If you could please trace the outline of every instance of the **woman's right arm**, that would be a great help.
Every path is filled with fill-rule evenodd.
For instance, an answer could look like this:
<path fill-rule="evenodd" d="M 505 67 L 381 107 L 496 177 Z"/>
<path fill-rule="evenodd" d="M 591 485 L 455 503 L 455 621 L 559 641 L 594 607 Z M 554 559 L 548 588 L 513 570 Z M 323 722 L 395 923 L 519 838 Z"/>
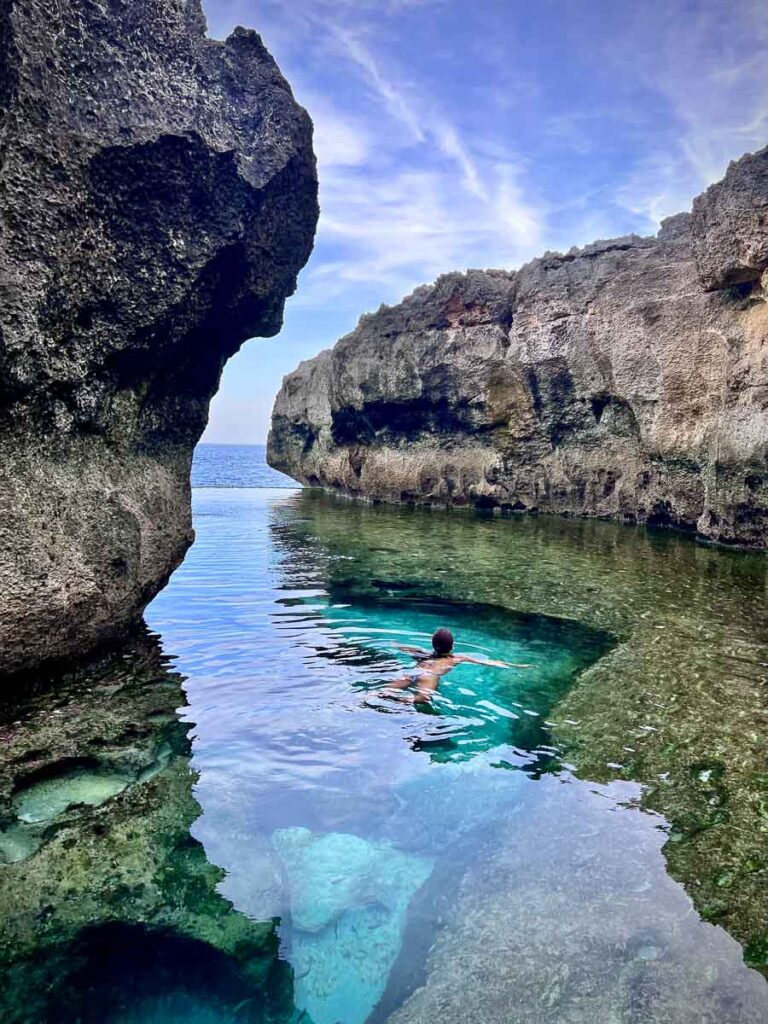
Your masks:
<path fill-rule="evenodd" d="M 410 645 L 396 644 L 397 648 L 402 651 L 419 657 L 428 657 L 429 653 L 425 649 Z"/>

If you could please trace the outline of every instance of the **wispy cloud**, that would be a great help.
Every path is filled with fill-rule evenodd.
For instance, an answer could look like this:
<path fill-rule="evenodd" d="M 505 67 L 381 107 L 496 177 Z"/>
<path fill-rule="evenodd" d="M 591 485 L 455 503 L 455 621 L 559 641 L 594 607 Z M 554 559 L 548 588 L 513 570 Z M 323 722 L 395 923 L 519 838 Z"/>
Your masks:
<path fill-rule="evenodd" d="M 313 260 L 302 277 L 302 288 L 295 302 L 308 307 L 342 297 L 355 304 L 360 285 L 389 301 L 443 271 L 470 266 L 514 265 L 536 254 L 543 242 L 543 202 L 525 183 L 525 162 L 504 141 L 461 126 L 436 93 L 413 80 L 413 67 L 402 62 L 396 42 L 403 12 L 439 8 L 445 0 L 317 0 L 313 3 L 287 3 L 271 0 L 264 7 L 280 12 L 276 36 L 289 62 L 280 57 L 297 95 L 312 113 L 320 174 L 321 215 Z M 334 69 L 332 88 L 317 88 L 324 71 L 308 66 L 306 53 L 320 54 Z"/>
<path fill-rule="evenodd" d="M 482 184 L 478 170 L 455 126 L 442 115 L 420 103 L 407 99 L 408 86 L 391 80 L 384 75 L 369 48 L 349 30 L 331 24 L 331 31 L 340 44 L 344 53 L 362 73 L 365 79 L 393 118 L 406 128 L 416 143 L 433 143 L 441 154 L 454 163 L 460 174 L 463 185 L 470 194 L 481 200 L 487 200 L 488 196 Z"/>
<path fill-rule="evenodd" d="M 764 2 L 723 3 L 716 1 L 678 8 L 672 4 L 652 23 L 653 39 L 648 36 L 649 27 L 638 18 L 633 27 L 635 67 L 649 91 L 657 94 L 667 105 L 666 117 L 657 132 L 647 137 L 647 152 L 620 186 L 616 197 L 623 205 L 645 216 L 653 226 L 664 216 L 689 208 L 691 197 L 722 176 L 730 160 L 768 143 L 768 19 Z"/>
<path fill-rule="evenodd" d="M 446 157 L 454 161 L 461 175 L 462 185 L 469 194 L 484 202 L 488 202 L 488 193 L 482 182 L 478 169 L 456 129 L 452 124 L 445 122 L 438 122 L 431 129 L 440 150 Z"/>
<path fill-rule="evenodd" d="M 425 135 L 416 112 L 407 101 L 402 89 L 383 74 L 371 53 L 364 45 L 350 30 L 332 22 L 328 26 L 329 31 L 340 47 L 342 51 L 362 75 L 378 99 L 383 102 L 391 115 L 407 128 L 417 142 L 425 142 Z"/>
<path fill-rule="evenodd" d="M 296 95 L 313 116 L 320 177 L 321 216 L 314 252 L 288 308 L 287 325 L 274 349 L 271 385 L 276 390 L 281 374 L 349 329 L 361 313 L 404 294 L 443 271 L 471 267 L 515 267 L 542 252 L 636 231 L 650 234 L 664 216 L 689 208 L 692 197 L 723 173 L 729 160 L 768 143 L 768 19 L 763 0 L 645 0 L 640 4 L 593 0 L 572 4 L 551 0 L 484 0 L 470 5 L 462 0 L 203 0 L 214 36 L 226 35 L 237 23 L 255 26 L 277 59 Z M 224 433 L 235 435 L 234 420 L 245 418 L 247 375 L 231 374 L 224 383 L 242 404 Z M 268 392 L 267 371 L 261 367 L 251 390 Z"/>
<path fill-rule="evenodd" d="M 388 70 L 363 39 L 347 27 L 333 21 L 324 28 L 362 85 L 369 91 L 371 108 L 369 124 L 380 126 L 377 134 L 367 129 L 355 148 L 368 158 L 354 162 L 325 156 L 324 133 L 335 124 L 334 137 L 339 136 L 338 120 L 321 115 L 316 124 L 321 164 L 321 215 L 318 250 L 326 244 L 335 251 L 310 268 L 300 302 L 309 304 L 342 294 L 348 287 L 363 283 L 380 287 L 383 298 L 391 299 L 446 270 L 475 265 L 514 265 L 533 255 L 542 244 L 542 205 L 524 192 L 520 164 L 502 147 L 467 138 L 433 100 L 418 96 L 405 75 L 390 61 Z"/>
<path fill-rule="evenodd" d="M 371 159 L 374 146 L 374 142 L 369 129 L 359 117 L 338 111 L 326 97 L 304 97 L 304 102 L 311 106 L 314 128 L 314 145 L 322 177 L 325 168 L 338 167 L 364 166 Z"/>
<path fill-rule="evenodd" d="M 497 168 L 491 199 L 477 197 L 469 202 L 461 184 L 432 170 L 408 170 L 376 176 L 351 174 L 341 169 L 326 174 L 323 189 L 324 210 L 319 244 L 328 245 L 332 252 L 315 262 L 309 270 L 297 301 L 303 304 L 326 302 L 342 294 L 349 285 L 364 283 L 378 287 L 381 298 L 390 300 L 444 271 L 470 266 L 515 266 L 541 249 L 540 215 L 523 200 L 511 168 Z"/>

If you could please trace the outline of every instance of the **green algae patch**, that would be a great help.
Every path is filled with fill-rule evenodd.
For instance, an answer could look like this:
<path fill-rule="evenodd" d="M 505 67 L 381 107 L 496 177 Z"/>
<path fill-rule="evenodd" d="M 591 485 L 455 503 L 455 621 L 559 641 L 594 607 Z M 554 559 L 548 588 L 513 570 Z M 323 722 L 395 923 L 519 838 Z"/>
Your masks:
<path fill-rule="evenodd" d="M 550 517 L 506 519 L 472 512 L 437 512 L 374 506 L 307 490 L 295 499 L 292 514 L 299 522 L 282 524 L 282 543 L 297 555 L 323 559 L 329 587 L 379 598 L 383 590 L 495 605 L 515 611 L 569 619 L 613 635 L 619 641 L 580 676 L 550 713 L 552 738 L 581 777 L 602 782 L 632 780 L 643 784 L 642 805 L 661 814 L 669 825 L 664 852 L 671 875 L 683 883 L 701 915 L 722 925 L 746 948 L 763 937 L 768 913 L 768 871 L 764 851 L 768 827 L 768 705 L 768 557 L 711 548 L 682 535 L 595 521 L 577 521 Z"/>
<path fill-rule="evenodd" d="M 77 757 L 51 758 L 50 752 L 42 766 L 29 773 L 23 772 L 7 801 L 6 824 L 0 830 L 0 863 L 19 863 L 33 854 L 65 824 L 69 823 L 87 808 L 96 808 L 125 792 L 130 787 L 147 783 L 168 765 L 173 753 L 167 741 L 149 744 L 145 750 L 132 746 L 109 757 Z M 44 752 L 36 751 L 34 756 L 41 758 Z"/>
<path fill-rule="evenodd" d="M 763 970 L 768 969 L 768 932 L 753 938 L 745 947 L 745 960 L 748 965 Z"/>
<path fill-rule="evenodd" d="M 223 876 L 189 832 L 200 811 L 194 797 L 187 728 L 175 712 L 184 702 L 180 676 L 169 671 L 155 638 L 145 637 L 119 657 L 58 681 L 57 689 L 38 692 L 23 705 L 13 704 L 0 719 L 0 876 L 0 1015 L 11 1024 L 36 1024 L 43 1019 L 93 1019 L 94 985 L 104 1006 L 114 1010 L 130 988 L 129 972 L 114 981 L 113 989 L 103 980 L 105 950 L 115 948 L 117 961 L 134 959 L 137 971 L 167 950 L 193 955 L 199 963 L 239 978 L 229 993 L 236 1000 L 218 1008 L 226 1019 L 261 1020 L 266 987 L 278 961 L 274 922 L 254 922 L 238 912 L 216 890 Z M 191 984 L 188 971 L 179 964 L 180 984 Z M 249 1008 L 232 1017 L 233 1007 L 242 1002 Z"/>

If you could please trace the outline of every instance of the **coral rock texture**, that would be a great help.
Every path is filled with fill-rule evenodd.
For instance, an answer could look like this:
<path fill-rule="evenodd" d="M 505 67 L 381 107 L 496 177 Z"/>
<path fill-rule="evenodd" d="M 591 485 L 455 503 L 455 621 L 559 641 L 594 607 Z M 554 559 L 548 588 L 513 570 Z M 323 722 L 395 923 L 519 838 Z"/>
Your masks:
<path fill-rule="evenodd" d="M 317 189 L 310 123 L 257 34 L 239 28 L 223 43 L 208 39 L 199 0 L 118 1 L 105 5 L 64 0 L 0 0 L 0 674 L 78 655 L 123 635 L 181 560 L 192 538 L 189 487 L 190 462 L 224 363 L 248 337 L 274 335 L 281 326 L 283 304 L 311 250 L 317 216 Z"/>
<path fill-rule="evenodd" d="M 373 499 L 421 504 L 460 505 L 608 517 L 690 529 L 711 540 L 765 549 L 768 529 L 768 155 L 768 148 L 732 164 L 724 179 L 695 200 L 692 213 L 668 218 L 655 238 L 626 237 L 536 259 L 516 272 L 495 270 L 448 274 L 399 303 L 362 318 L 356 330 L 285 378 L 274 408 L 268 458 L 273 466 L 302 481 Z"/>

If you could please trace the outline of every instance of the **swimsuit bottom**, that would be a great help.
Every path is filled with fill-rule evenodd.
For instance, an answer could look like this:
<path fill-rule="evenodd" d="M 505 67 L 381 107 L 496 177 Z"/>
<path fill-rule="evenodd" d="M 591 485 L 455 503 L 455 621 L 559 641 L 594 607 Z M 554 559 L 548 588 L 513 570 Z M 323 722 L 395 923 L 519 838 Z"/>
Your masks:
<path fill-rule="evenodd" d="M 433 680 L 437 674 L 424 669 L 420 669 L 412 672 L 407 675 L 411 683 L 416 684 L 423 680 L 428 679 Z"/>

